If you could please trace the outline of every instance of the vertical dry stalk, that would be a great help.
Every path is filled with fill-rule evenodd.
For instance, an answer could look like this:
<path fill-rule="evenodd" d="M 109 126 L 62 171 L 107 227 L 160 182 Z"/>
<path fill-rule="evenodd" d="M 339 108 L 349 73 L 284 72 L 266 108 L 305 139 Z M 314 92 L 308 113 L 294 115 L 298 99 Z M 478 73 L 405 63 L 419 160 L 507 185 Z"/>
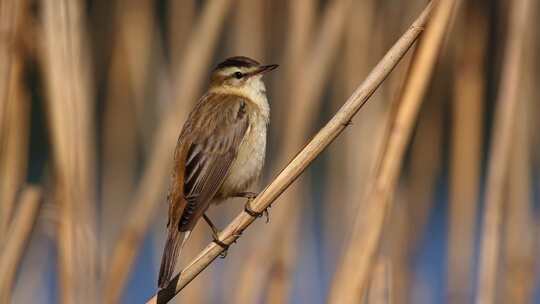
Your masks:
<path fill-rule="evenodd" d="M 276 163 L 279 166 L 286 163 L 302 144 L 305 140 L 316 119 L 322 105 L 321 96 L 324 90 L 344 35 L 352 1 L 348 0 L 334 0 L 328 4 L 321 19 L 321 26 L 310 48 L 306 49 L 304 53 L 304 58 L 297 70 L 291 71 L 291 78 L 294 85 L 291 89 L 290 101 L 285 115 L 286 119 L 285 125 L 287 131 L 283 133 L 284 139 L 281 145 L 281 150 Z M 282 199 L 288 207 L 279 209 L 273 214 L 274 228 L 269 241 L 257 246 L 257 250 L 271 251 L 274 246 L 279 251 L 275 257 L 270 269 L 274 269 L 271 273 L 266 303 L 277 304 L 286 302 L 289 296 L 292 285 L 291 281 L 296 264 L 298 237 L 304 198 L 310 190 L 307 184 L 301 181 L 298 185 L 294 186 L 283 195 Z"/>
<path fill-rule="evenodd" d="M 96 254 L 95 237 L 94 182 L 93 129 L 92 125 L 94 114 L 90 86 L 88 55 L 85 43 L 84 19 L 82 13 L 82 8 L 79 1 L 42 1 L 44 45 L 44 64 L 47 83 L 49 123 L 51 128 L 56 177 L 56 185 L 55 194 L 60 207 L 59 223 L 59 258 L 60 298 L 62 303 L 92 303 L 96 294 Z"/>
<path fill-rule="evenodd" d="M 274 100 L 278 103 L 272 102 L 272 122 L 271 126 L 276 130 L 275 135 L 284 131 L 283 124 L 287 117 L 282 112 L 280 116 L 279 110 L 285 111 L 285 108 L 280 108 L 279 105 L 283 107 L 287 104 L 286 100 L 290 99 L 290 82 L 297 80 L 297 72 L 306 56 L 308 40 L 311 35 L 313 20 L 315 17 L 315 5 L 313 0 L 302 0 L 298 1 L 289 2 L 289 17 L 288 21 L 290 29 L 290 33 L 287 37 L 283 68 L 281 72 L 284 76 L 279 79 L 283 79 L 280 83 L 280 90 L 276 92 Z M 272 267 L 272 263 L 265 263 L 261 264 L 261 261 L 267 261 L 271 260 L 271 255 L 264 244 L 261 246 L 254 246 L 254 249 L 245 259 L 244 265 L 239 279 L 238 290 L 235 296 L 235 303 L 251 303 L 256 302 L 261 295 L 261 291 L 265 288 L 265 284 L 268 275 Z M 280 225 L 275 225 L 275 214 L 272 214 L 272 227 L 276 227 Z M 274 244 L 274 239 L 270 239 L 268 243 Z M 260 269 L 262 264 L 264 268 Z M 276 103 L 278 107 L 274 106 Z"/>
<path fill-rule="evenodd" d="M 171 67 L 180 67 L 181 61 L 189 43 L 193 25 L 196 18 L 196 0 L 184 0 L 182 1 L 169 1 L 168 15 L 169 25 L 168 29 L 169 33 L 169 49 L 171 60 Z"/>
<path fill-rule="evenodd" d="M 391 198 L 399 173 L 404 154 L 413 126 L 436 60 L 443 41 L 444 35 L 449 26 L 452 13 L 456 5 L 456 1 L 448 0 L 440 0 L 434 11 L 433 17 L 428 26 L 415 58 L 413 60 L 410 72 L 403 90 L 395 117 L 390 120 L 391 125 L 388 136 L 385 140 L 385 148 L 381 156 L 374 179 L 371 183 L 366 198 L 370 231 L 355 229 L 361 227 L 366 227 L 357 223 L 350 242 L 333 281 L 328 303 L 357 303 L 364 293 L 376 258 L 381 239 L 386 216 L 391 208 Z"/>
<path fill-rule="evenodd" d="M 379 263 L 386 258 L 390 258 L 392 278 L 390 292 L 391 296 L 390 301 L 392 303 L 406 304 L 411 302 L 412 277 L 411 272 L 411 252 L 416 244 L 410 240 L 414 230 L 413 228 L 415 221 L 408 212 L 410 199 L 407 188 L 398 186 L 395 197 L 396 202 L 391 212 L 390 217 L 391 224 L 387 233 L 389 236 L 382 246 L 381 253 L 376 261 Z"/>
<path fill-rule="evenodd" d="M 527 0 L 511 2 L 508 34 L 501 73 L 500 91 L 498 96 L 488 167 L 488 175 L 486 185 L 486 197 L 480 254 L 479 271 L 476 304 L 487 304 L 494 303 L 497 296 L 497 284 L 502 221 L 502 215 L 504 200 L 504 185 L 507 180 L 511 142 L 516 117 L 515 113 L 518 100 L 518 92 L 520 85 L 525 34 L 529 28 L 531 0 Z"/>
<path fill-rule="evenodd" d="M 23 58 L 14 58 L 14 62 L 11 68 L 11 75 L 8 89 L 9 95 L 6 101 L 6 119 L 4 120 L 5 126 L 1 128 L 2 136 L 0 140 L 0 241 L 5 237 L 9 226 L 16 195 L 20 188 L 26 177 L 29 130 L 30 105 L 23 83 Z"/>
<path fill-rule="evenodd" d="M 537 71 L 533 59 L 537 52 L 534 44 L 538 41 L 535 31 L 530 31 L 525 34 L 525 48 L 522 55 L 524 59 L 522 72 L 520 74 L 521 87 L 517 97 L 520 102 L 516 106 L 516 112 L 515 117 L 519 117 L 515 122 L 509 161 L 512 165 L 509 170 L 507 199 L 509 203 L 505 209 L 503 261 L 504 261 L 503 278 L 503 303 L 534 303 L 534 289 L 539 263 L 536 255 L 539 243 L 535 233 L 531 233 L 531 227 L 535 227 L 534 210 L 531 198 L 531 181 L 533 174 L 532 152 L 534 139 L 532 130 L 537 117 L 533 107 L 534 95 L 537 88 L 537 80 L 534 75 Z M 532 4 L 529 9 L 534 12 L 528 17 L 533 21 L 538 11 L 538 4 Z"/>
<path fill-rule="evenodd" d="M 339 244 L 343 244 L 348 225 L 353 220 L 352 215 L 358 206 L 349 203 L 365 190 L 364 182 L 372 167 L 372 159 L 378 147 L 378 134 L 381 130 L 376 126 L 384 113 L 385 103 L 374 100 L 364 110 L 360 118 L 351 126 L 351 130 L 343 135 L 344 145 L 343 173 L 333 169 L 329 173 L 335 177 L 329 179 L 329 194 L 324 205 L 324 212 L 328 219 L 328 235 L 327 239 L 334 244 L 329 244 L 333 251 Z M 338 80 L 344 83 L 344 90 L 347 95 L 355 89 L 356 85 L 368 71 L 373 58 L 374 49 L 370 42 L 375 14 L 375 1 L 353 1 L 346 31 L 344 55 L 344 79 Z M 334 164 L 340 159 L 332 159 L 330 164 Z M 371 99 L 378 99 L 381 94 L 377 94 Z"/>
<path fill-rule="evenodd" d="M 392 271 L 392 265 L 391 260 L 387 257 L 382 257 L 378 259 L 378 260 L 375 266 L 374 265 L 373 275 L 367 295 L 367 304 L 389 304 L 393 303 L 392 286 L 393 282 Z M 404 301 L 401 298 L 400 301 Z"/>
<path fill-rule="evenodd" d="M 146 89 L 145 82 L 148 76 L 149 51 L 148 47 L 153 28 L 152 7 L 150 1 L 135 1 L 131 3 L 118 1 L 115 20 L 115 39 L 112 51 L 111 65 L 108 75 L 108 82 L 107 97 L 103 117 L 103 166 L 102 181 L 101 240 L 101 264 L 104 269 L 108 266 L 106 262 L 112 250 L 114 241 L 118 231 L 118 219 L 123 217 L 125 210 L 129 209 L 128 202 L 134 187 L 133 182 L 135 174 L 137 153 L 137 133 L 136 110 L 140 113 L 144 113 L 143 106 Z M 139 121 L 147 119 L 140 114 Z"/>
<path fill-rule="evenodd" d="M 536 264 L 535 260 L 536 252 L 535 248 L 537 244 L 534 234 L 530 234 L 530 227 L 534 226 L 530 184 L 531 184 L 530 141 L 530 97 L 524 91 L 519 96 L 520 103 L 516 105 L 516 117 L 521 117 L 515 123 L 510 155 L 512 165 L 508 172 L 509 177 L 508 182 L 509 189 L 507 198 L 509 203 L 506 209 L 504 254 L 504 271 L 503 280 L 504 292 L 503 297 L 505 303 L 533 303 L 532 297 L 534 292 L 535 272 Z"/>
<path fill-rule="evenodd" d="M 27 111 L 27 105 L 22 86 L 22 59 L 18 51 L 18 37 L 21 33 L 20 26 L 22 16 L 25 9 L 25 1 L 12 0 L 0 1 L 0 242 L 6 234 L 11 217 L 15 196 L 20 184 L 25 179 L 24 175 L 26 171 Z"/>
<path fill-rule="evenodd" d="M 451 157 L 449 221 L 448 242 L 448 298 L 451 303 L 469 303 L 472 299 L 472 292 L 473 280 L 471 270 L 473 266 L 474 239 L 478 197 L 480 182 L 480 171 L 482 152 L 483 123 L 484 75 L 484 61 L 487 29 L 485 13 L 476 6 L 468 4 L 463 17 L 463 23 L 460 27 L 459 40 L 457 44 L 454 95 L 452 117 Z"/>
<path fill-rule="evenodd" d="M 260 251 L 258 255 L 249 254 L 243 259 L 244 265 L 241 270 L 241 273 L 235 285 L 236 291 L 232 303 L 254 303 L 260 299 L 261 295 L 261 291 L 265 286 L 267 282 L 267 277 L 270 266 L 261 264 L 261 261 L 272 261 L 273 252 L 269 251 Z M 250 243 L 248 246 L 252 246 Z M 256 266 L 256 268 L 252 267 Z"/>
<path fill-rule="evenodd" d="M 22 71 L 23 67 L 22 58 L 16 58 L 12 68 L 9 86 L 9 96 L 7 102 L 5 125 L 1 131 L 3 136 L 0 142 L 0 211 L 1 215 L 0 220 L 0 241 L 5 237 L 9 226 L 16 195 L 20 188 L 26 177 L 29 133 L 29 127 L 30 109 L 29 101 L 24 88 Z"/>
<path fill-rule="evenodd" d="M 354 116 L 367 101 L 400 61 L 421 33 L 431 10 L 431 5 L 428 5 L 409 29 L 401 37 L 374 68 L 363 83 L 359 86 L 348 100 L 334 116 L 277 176 L 259 195 L 251 204 L 254 211 L 264 210 L 270 206 L 301 174 L 311 163 L 336 137 L 340 135 Z M 158 295 L 151 299 L 146 303 L 166 303 L 171 299 L 220 255 L 224 248 L 212 242 L 178 275 L 173 278 L 172 283 L 165 289 L 160 291 Z M 220 233 L 220 240 L 228 245 L 236 241 L 244 230 L 256 220 L 243 211 Z"/>
<path fill-rule="evenodd" d="M 0 2 L 0 127 L 4 127 L 4 121 L 7 117 L 6 114 L 9 95 L 9 89 L 12 67 L 14 61 L 16 45 L 15 40 L 16 36 L 17 26 L 22 9 L 22 5 L 23 1 L 11 0 L 5 0 Z M 4 138 L 4 134 L 0 133 L 0 139 Z"/>
<path fill-rule="evenodd" d="M 238 0 L 238 7 L 235 11 L 233 30 L 235 32 L 232 36 L 232 50 L 235 55 L 243 55 L 254 58 L 257 60 L 264 61 L 265 56 L 264 47 L 264 24 L 265 16 L 263 8 L 264 2 L 263 0 Z"/>
<path fill-rule="evenodd" d="M 274 131 L 273 133 L 275 137 L 282 138 L 285 131 L 284 125 L 287 117 L 285 113 L 288 111 L 287 105 L 290 98 L 292 83 L 298 79 L 298 74 L 303 66 L 301 65 L 305 62 L 306 52 L 312 35 L 314 22 L 316 14 L 316 9 L 315 0 L 299 0 L 295 1 L 289 1 L 288 6 L 289 10 L 288 25 L 289 32 L 286 37 L 285 50 L 281 73 L 284 76 L 277 78 L 279 79 L 274 98 L 278 102 L 272 105 L 272 122 L 271 126 Z"/>
<path fill-rule="evenodd" d="M 305 72 L 299 77 L 298 71 L 289 71 L 295 84 L 288 99 L 295 101 L 290 103 L 286 115 L 286 131 L 277 162 L 280 165 L 285 163 L 298 149 L 304 141 L 317 116 L 312 114 L 317 113 L 321 103 L 320 98 L 330 71 L 331 64 L 337 53 L 338 47 L 344 32 L 345 22 L 351 0 L 335 0 L 329 4 L 322 19 L 321 28 L 313 45 L 313 51 L 303 53 L 308 57 L 302 61 L 302 68 Z M 287 208 L 278 208 L 272 215 L 272 223 L 269 239 L 260 240 L 260 244 L 256 245 L 251 255 L 264 257 L 264 253 L 274 248 L 274 252 L 279 252 L 272 261 L 264 263 L 265 269 L 260 269 L 261 260 L 257 261 L 257 266 L 264 277 L 271 273 L 277 274 L 269 279 L 271 293 L 267 295 L 277 303 L 283 303 L 289 295 L 291 274 L 295 264 L 296 256 L 295 248 L 302 198 L 307 190 L 300 185 L 294 187 L 284 195 L 283 200 L 290 203 Z M 252 271 L 252 267 L 245 266 L 246 271 Z M 253 286 L 243 280 L 252 290 Z M 276 272 L 271 272 L 272 269 L 280 269 Z M 263 286 L 259 284 L 260 292 Z"/>
<path fill-rule="evenodd" d="M 534 58 L 537 53 L 535 45 L 539 40 L 534 31 L 530 31 L 525 35 L 526 47 L 523 57 L 528 61 L 523 63 L 522 81 L 523 87 L 520 91 L 518 100 L 522 101 L 516 105 L 516 115 L 519 119 L 515 123 L 511 156 L 512 166 L 509 173 L 508 187 L 509 187 L 507 215 L 505 225 L 505 249 L 504 259 L 505 265 L 503 278 L 504 294 L 503 303 L 533 303 L 535 280 L 538 270 L 539 262 L 536 255 L 539 242 L 535 233 L 531 233 L 531 228 L 536 225 L 531 197 L 531 182 L 534 168 L 532 155 L 534 138 L 532 130 L 537 119 L 535 113 L 540 113 L 534 110 L 535 91 L 538 83 L 535 77 L 538 72 L 534 64 Z M 534 15 L 530 17 L 532 21 L 537 16 L 539 7 L 537 3 L 531 9 Z"/>
<path fill-rule="evenodd" d="M 418 116 L 416 131 L 411 141 L 408 168 L 403 183 L 403 189 L 400 193 L 400 204 L 395 203 L 388 222 L 389 231 L 384 233 L 392 244 L 395 263 L 400 262 L 404 264 L 393 266 L 396 271 L 395 279 L 396 299 L 409 299 L 411 287 L 409 283 L 412 279 L 409 266 L 411 257 L 421 237 L 424 233 L 434 201 L 434 191 L 437 179 L 440 173 L 442 165 L 442 152 L 444 132 L 443 128 L 444 116 L 444 102 L 440 99 L 433 100 L 427 97 L 431 102 L 423 106 Z M 434 84 L 434 91 L 445 90 L 440 86 Z"/>
<path fill-rule="evenodd" d="M 26 245 L 37 217 L 41 194 L 41 190 L 35 186 L 27 186 L 22 193 L 19 204 L 18 210 L 10 226 L 9 231 L 4 244 L 4 248 L 0 256 L 0 303 L 10 303 L 16 273 L 24 252 L 25 245 Z"/>
<path fill-rule="evenodd" d="M 207 2 L 195 28 L 179 68 L 177 89 L 172 96 L 175 100 L 170 111 L 166 112 L 162 122 L 158 128 L 153 147 L 140 184 L 134 196 L 135 200 L 131 204 L 133 208 L 128 216 L 119 240 L 114 251 L 105 284 L 105 303 L 117 303 L 121 294 L 137 251 L 151 222 L 172 163 L 172 154 L 181 123 L 187 115 L 186 109 L 195 100 L 204 80 L 204 76 L 217 40 L 220 27 L 231 5 L 231 1 L 223 0 Z"/>
<path fill-rule="evenodd" d="M 117 16 L 115 25 L 117 30 L 116 42 L 123 47 L 122 57 L 126 62 L 125 68 L 132 93 L 133 91 L 132 101 L 136 116 L 136 130 L 143 142 L 142 148 L 145 153 L 150 149 L 154 130 L 155 113 L 157 108 L 155 99 L 146 98 L 154 87 L 160 87 L 159 77 L 156 77 L 151 73 L 160 66 L 156 61 L 156 54 L 162 50 L 162 45 L 157 37 L 154 16 L 155 14 L 154 9 L 155 3 L 151 0 L 119 0 L 116 5 Z"/>

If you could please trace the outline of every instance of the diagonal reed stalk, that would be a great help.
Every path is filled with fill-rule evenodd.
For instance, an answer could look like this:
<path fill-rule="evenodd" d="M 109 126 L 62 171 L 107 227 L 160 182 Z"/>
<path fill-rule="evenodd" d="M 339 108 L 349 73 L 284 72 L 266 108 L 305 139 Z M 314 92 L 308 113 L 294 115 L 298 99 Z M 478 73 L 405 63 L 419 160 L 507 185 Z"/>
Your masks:
<path fill-rule="evenodd" d="M 26 245 L 37 217 L 41 199 L 41 188 L 34 186 L 27 186 L 23 191 L 19 202 L 17 212 L 9 228 L 9 232 L 5 240 L 4 249 L 0 255 L 0 303 L 10 303 L 16 274 L 24 252 L 25 245 Z"/>
<path fill-rule="evenodd" d="M 105 283 L 104 299 L 105 303 L 117 303 L 121 295 L 136 255 L 137 249 L 141 244 L 152 220 L 169 172 L 172 161 L 171 156 L 181 124 L 187 114 L 186 108 L 195 99 L 203 84 L 205 67 L 209 65 L 211 56 L 217 41 L 219 31 L 232 2 L 225 0 L 207 2 L 195 28 L 178 71 L 178 84 L 173 95 L 175 102 L 171 105 L 171 109 L 165 114 L 162 122 L 158 128 L 155 142 L 152 149 L 139 186 L 130 205 L 133 206 L 128 216 L 120 237 L 114 250 Z"/>
<path fill-rule="evenodd" d="M 307 167 L 347 126 L 353 117 L 397 65 L 421 33 L 431 10 L 431 5 L 428 5 L 413 24 L 394 45 L 342 107 L 334 116 L 259 195 L 256 199 L 251 202 L 251 206 L 254 211 L 262 211 L 269 207 L 302 173 Z M 146 303 L 167 303 L 202 271 L 219 256 L 223 248 L 212 242 L 178 275 L 174 278 L 168 287 L 160 291 L 158 295 L 152 298 Z M 227 244 L 231 244 L 237 240 L 245 229 L 256 220 L 243 211 L 220 233 L 220 240 Z"/>
<path fill-rule="evenodd" d="M 476 304 L 488 304 L 495 303 L 497 298 L 500 256 L 503 213 L 505 198 L 504 188 L 508 176 L 510 161 L 510 152 L 516 117 L 516 109 L 518 101 L 518 94 L 521 83 L 521 74 L 523 62 L 523 53 L 525 42 L 525 35 L 530 28 L 530 14 L 533 1 L 527 0 L 510 2 L 510 7 L 507 39 L 504 52 L 504 56 L 501 73 L 500 88 L 498 97 L 491 143 L 486 186 L 486 196 L 480 252 L 479 271 Z"/>
<path fill-rule="evenodd" d="M 390 127 L 384 142 L 385 144 L 373 180 L 369 185 L 366 198 L 367 210 L 359 210 L 359 215 L 369 219 L 367 226 L 357 222 L 352 236 L 332 284 L 328 303 L 356 303 L 362 298 L 369 281 L 381 242 L 385 220 L 392 206 L 392 197 L 399 173 L 404 154 L 424 95 L 446 32 L 449 26 L 452 14 L 456 6 L 456 2 L 452 0 L 442 0 L 437 2 L 433 17 L 429 24 L 412 62 L 411 68 L 395 112 L 395 116 L 390 117 Z M 370 231 L 365 231 L 362 227 L 369 227 Z"/>

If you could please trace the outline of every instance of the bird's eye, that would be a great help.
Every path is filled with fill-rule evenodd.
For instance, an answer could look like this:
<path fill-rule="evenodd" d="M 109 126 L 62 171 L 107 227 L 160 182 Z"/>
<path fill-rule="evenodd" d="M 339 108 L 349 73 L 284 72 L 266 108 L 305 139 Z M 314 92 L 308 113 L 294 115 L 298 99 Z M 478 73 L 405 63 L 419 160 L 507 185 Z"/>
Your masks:
<path fill-rule="evenodd" d="M 241 79 L 244 75 L 240 72 L 236 72 L 235 71 L 234 76 L 236 79 Z"/>

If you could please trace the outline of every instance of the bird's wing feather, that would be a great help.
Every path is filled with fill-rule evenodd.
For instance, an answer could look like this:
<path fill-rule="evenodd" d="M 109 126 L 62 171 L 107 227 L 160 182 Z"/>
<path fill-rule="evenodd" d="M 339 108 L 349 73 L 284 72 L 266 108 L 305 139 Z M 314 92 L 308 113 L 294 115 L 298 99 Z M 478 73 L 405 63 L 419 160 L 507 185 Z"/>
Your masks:
<path fill-rule="evenodd" d="M 182 194 L 185 201 L 185 205 L 180 212 L 177 224 L 180 231 L 186 231 L 191 230 L 197 221 L 206 210 L 212 199 L 223 183 L 237 154 L 238 148 L 248 128 L 248 119 L 246 111 L 246 101 L 241 96 L 213 94 L 208 96 L 198 104 L 190 116 L 181 136 L 181 151 L 185 154 L 178 158 L 183 168 L 182 185 Z"/>
<path fill-rule="evenodd" d="M 168 196 L 169 206 L 168 237 L 162 259 L 158 282 L 160 288 L 167 286 L 174 270 L 177 258 L 182 247 L 196 223 L 206 210 L 214 196 L 224 181 L 237 154 L 238 149 L 248 129 L 248 119 L 246 110 L 247 102 L 241 96 L 210 94 L 201 99 L 189 116 L 180 136 L 175 153 L 175 163 L 172 181 Z"/>

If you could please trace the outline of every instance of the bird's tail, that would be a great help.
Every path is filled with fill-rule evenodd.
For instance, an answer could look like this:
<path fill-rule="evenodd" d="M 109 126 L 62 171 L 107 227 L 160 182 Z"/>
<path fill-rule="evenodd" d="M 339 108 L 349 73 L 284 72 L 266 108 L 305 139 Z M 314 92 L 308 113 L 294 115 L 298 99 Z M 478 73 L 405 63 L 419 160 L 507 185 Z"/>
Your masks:
<path fill-rule="evenodd" d="M 170 226 L 168 236 L 162 257 L 161 264 L 158 281 L 158 287 L 163 288 L 167 287 L 175 269 L 176 262 L 182 248 L 185 243 L 189 237 L 191 231 L 182 232 L 177 229 L 174 224 Z"/>

